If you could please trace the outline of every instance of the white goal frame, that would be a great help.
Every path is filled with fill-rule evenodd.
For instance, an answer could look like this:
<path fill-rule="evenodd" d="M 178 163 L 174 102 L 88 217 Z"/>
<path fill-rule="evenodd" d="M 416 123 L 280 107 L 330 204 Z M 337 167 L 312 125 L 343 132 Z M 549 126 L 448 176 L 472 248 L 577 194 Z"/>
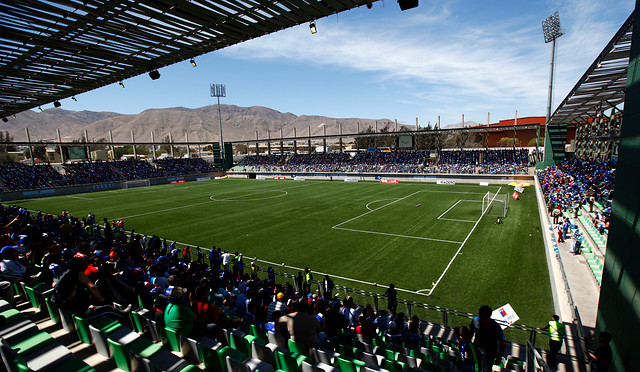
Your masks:
<path fill-rule="evenodd" d="M 136 180 L 126 181 L 122 182 L 122 189 L 126 189 L 140 187 L 145 187 L 150 186 L 150 180 L 148 179 L 139 179 L 141 180 Z"/>
<path fill-rule="evenodd" d="M 488 192 L 483 196 L 482 203 L 482 213 L 491 216 L 501 217 L 505 218 L 507 213 L 509 202 L 509 198 L 507 194 L 500 194 Z"/>

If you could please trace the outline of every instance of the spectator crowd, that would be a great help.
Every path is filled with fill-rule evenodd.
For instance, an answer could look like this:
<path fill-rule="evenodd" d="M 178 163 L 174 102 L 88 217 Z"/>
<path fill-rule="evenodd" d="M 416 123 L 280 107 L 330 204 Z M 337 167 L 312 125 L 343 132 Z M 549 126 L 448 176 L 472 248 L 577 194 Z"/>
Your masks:
<path fill-rule="evenodd" d="M 366 173 L 384 172 L 393 173 L 436 173 L 459 174 L 528 174 L 529 156 L 527 149 L 505 149 L 477 150 L 444 150 L 440 152 L 438 162 L 434 164 L 430 158 L 431 152 L 424 150 L 416 150 L 381 152 L 358 152 L 352 157 L 347 153 L 331 152 L 321 153 L 286 155 L 257 155 L 248 156 L 241 161 L 235 169 L 243 171 L 284 172 L 343 172 Z"/>
<path fill-rule="evenodd" d="M 29 165 L 13 164 L 0 167 L 0 186 L 7 191 L 37 189 L 56 187 L 60 186 L 122 181 L 129 180 L 196 174 L 213 172 L 217 170 L 214 165 L 201 158 L 181 159 L 168 158 L 156 160 L 154 164 L 144 160 L 138 160 L 79 162 L 64 164 L 57 169 L 47 164 Z"/>
<path fill-rule="evenodd" d="M 94 214 L 79 218 L 66 211 L 56 216 L 12 206 L 0 206 L 1 236 L 0 295 L 12 304 L 15 299 L 10 282 L 38 283 L 38 291 L 53 289 L 52 301 L 61 309 L 88 320 L 107 315 L 125 322 L 132 308 L 141 304 L 159 324 L 187 336 L 220 338 L 221 328 L 247 330 L 254 326 L 308 346 L 334 350 L 338 345 L 352 343 L 357 338 L 371 342 L 374 337 L 385 336 L 388 343 L 419 350 L 424 344 L 423 327 L 416 316 L 406 320 L 403 312 L 396 312 L 397 294 L 392 283 L 385 294 L 389 310 L 375 311 L 371 305 L 358 306 L 350 296 L 342 299 L 333 293 L 335 286 L 328 274 L 316 283 L 308 267 L 289 282 L 277 281 L 273 267 L 258 267 L 255 262 L 246 262 L 243 254 L 215 248 L 204 250 L 199 247 L 180 246 L 154 235 L 150 237 L 126 231 L 123 220 L 98 222 Z"/>

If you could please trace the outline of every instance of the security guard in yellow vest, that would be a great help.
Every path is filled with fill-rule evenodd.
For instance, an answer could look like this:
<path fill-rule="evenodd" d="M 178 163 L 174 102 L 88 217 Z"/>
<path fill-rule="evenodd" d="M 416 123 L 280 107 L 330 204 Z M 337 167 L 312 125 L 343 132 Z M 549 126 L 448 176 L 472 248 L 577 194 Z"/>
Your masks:
<path fill-rule="evenodd" d="M 558 353 L 562 347 L 564 339 L 565 334 L 564 329 L 564 324 L 561 322 L 559 322 L 559 315 L 553 315 L 553 320 L 549 321 L 547 326 L 538 329 L 543 330 L 547 330 L 549 333 L 549 348 L 550 352 L 549 357 L 549 364 L 551 367 L 556 364 L 556 357 Z"/>
<path fill-rule="evenodd" d="M 306 267 L 304 273 L 304 277 L 303 289 L 303 293 L 305 296 L 311 292 L 311 284 L 313 279 L 313 275 L 308 267 Z"/>

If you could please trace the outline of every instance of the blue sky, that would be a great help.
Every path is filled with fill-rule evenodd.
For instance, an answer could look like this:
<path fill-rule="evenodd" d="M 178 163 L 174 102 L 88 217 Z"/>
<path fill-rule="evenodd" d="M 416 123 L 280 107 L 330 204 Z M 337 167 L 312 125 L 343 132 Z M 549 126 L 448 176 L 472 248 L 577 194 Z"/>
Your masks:
<path fill-rule="evenodd" d="M 462 113 L 469 120 L 486 123 L 488 111 L 492 122 L 513 117 L 516 109 L 519 117 L 545 115 L 551 47 L 543 41 L 541 21 L 558 10 L 565 33 L 558 41 L 554 108 L 564 97 L 631 13 L 635 4 L 634 0 L 478 1 L 463 0 L 433 1 L 420 0 L 419 8 L 401 12 L 395 0 L 374 2 L 372 10 L 364 7 L 317 20 L 318 33 L 312 36 L 307 23 L 196 58 L 196 69 L 187 61 L 160 69 L 161 78 L 153 82 L 146 74 L 125 81 L 125 90 L 114 84 L 77 96 L 78 102 L 63 100 L 63 108 L 71 110 L 111 111 L 126 114 L 135 114 L 150 108 L 185 107 L 194 108 L 216 103 L 209 95 L 209 83 L 225 83 L 228 97 L 221 99 L 221 103 L 242 106 L 264 106 L 298 115 L 321 115 L 339 118 L 351 117 L 396 119 L 401 123 L 414 124 L 417 116 L 421 125 L 435 122 L 440 114 L 443 125 L 460 122 Z"/>

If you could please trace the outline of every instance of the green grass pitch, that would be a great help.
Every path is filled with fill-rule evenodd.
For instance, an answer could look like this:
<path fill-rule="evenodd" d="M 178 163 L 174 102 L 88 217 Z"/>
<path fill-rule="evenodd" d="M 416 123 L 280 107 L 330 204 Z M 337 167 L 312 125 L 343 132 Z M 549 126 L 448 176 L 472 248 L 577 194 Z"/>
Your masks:
<path fill-rule="evenodd" d="M 335 279 L 338 284 L 383 293 L 384 289 L 366 283 L 395 284 L 402 298 L 475 313 L 480 305 L 487 304 L 494 308 L 510 302 L 525 325 L 543 325 L 553 310 L 549 280 L 534 189 L 528 187 L 519 201 L 511 200 L 507 218 L 495 225 L 495 217 L 482 216 L 482 196 L 488 191 L 496 192 L 501 186 L 439 185 L 428 183 L 385 184 L 372 182 L 287 181 L 224 179 L 17 201 L 17 205 L 56 214 L 66 210 L 79 217 L 95 212 L 97 220 L 123 218 L 127 229 L 207 248 L 215 245 L 223 249 L 242 252 L 246 256 L 302 268 L 309 266 L 311 270 L 349 279 Z M 501 192 L 511 194 L 512 188 L 502 185 Z"/>

